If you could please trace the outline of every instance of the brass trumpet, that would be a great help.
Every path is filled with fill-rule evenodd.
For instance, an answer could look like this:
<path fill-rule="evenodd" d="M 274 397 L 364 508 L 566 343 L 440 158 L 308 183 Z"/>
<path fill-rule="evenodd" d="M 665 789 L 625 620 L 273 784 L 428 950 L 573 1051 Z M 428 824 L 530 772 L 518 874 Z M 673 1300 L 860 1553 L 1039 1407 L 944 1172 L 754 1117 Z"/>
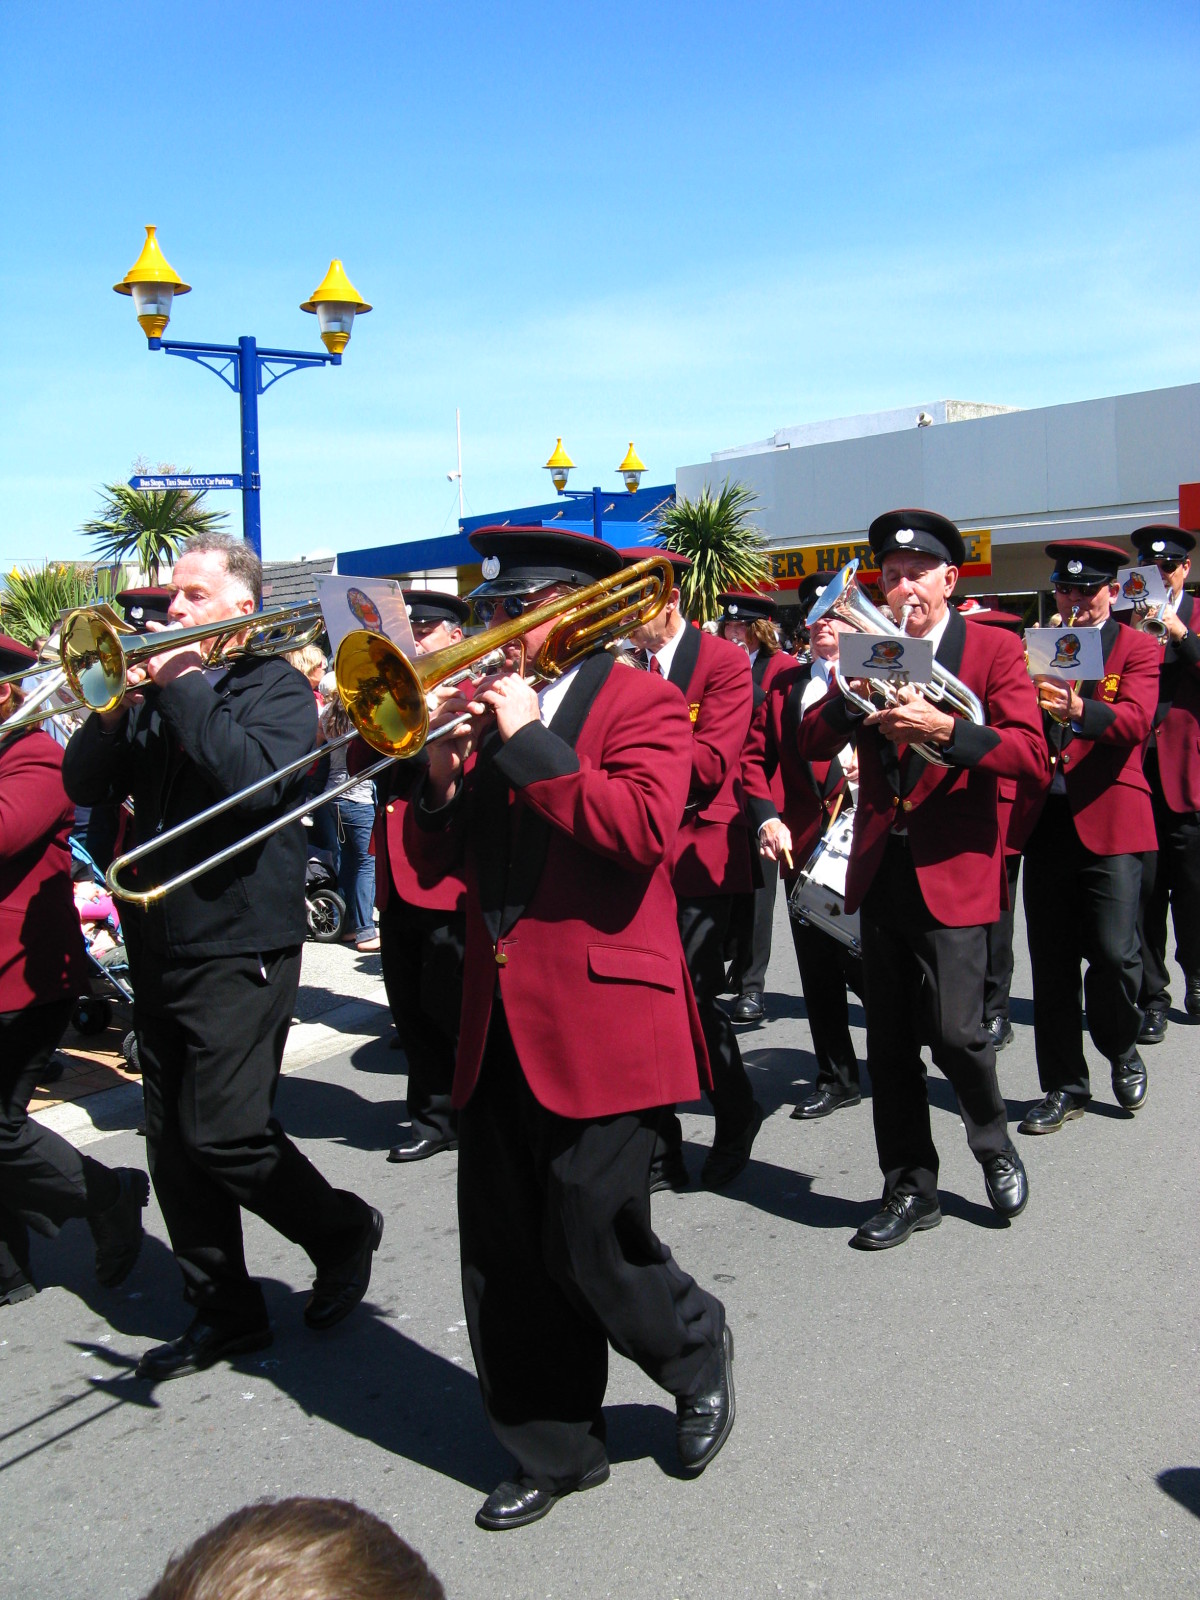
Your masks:
<path fill-rule="evenodd" d="M 410 662 L 388 638 L 367 631 L 348 634 L 338 648 L 335 670 L 339 691 L 355 731 L 310 752 L 115 859 L 105 877 L 112 897 L 145 907 L 221 865 L 358 784 L 372 779 L 398 760 L 415 756 L 427 743 L 456 731 L 462 718 L 431 731 L 427 696 L 436 688 L 482 677 L 504 665 L 503 646 L 546 621 L 557 621 L 533 664 L 535 676 L 545 681 L 559 677 L 591 651 L 654 619 L 667 604 L 674 580 L 670 559 L 654 556 L 575 592 L 558 597 L 511 621 Z M 341 747 L 360 735 L 382 758 L 314 800 L 307 800 L 171 879 L 145 890 L 128 889 L 119 881 L 123 872 L 170 842 L 244 803 L 249 797 L 309 767 L 315 758 Z M 156 650 L 167 634 L 154 635 Z"/>
<path fill-rule="evenodd" d="M 325 626 L 318 600 L 184 628 L 169 628 L 140 636 L 133 646 L 124 641 L 135 631 L 106 603 L 70 612 L 62 625 L 60 651 L 62 668 L 75 697 L 91 711 L 104 712 L 114 709 L 125 695 L 130 668 L 163 652 L 208 641 L 205 665 L 224 664 L 239 654 L 272 655 L 299 648 L 317 639 Z"/>
<path fill-rule="evenodd" d="M 809 627 L 826 615 L 836 616 L 854 631 L 897 638 L 904 636 L 910 608 L 906 606 L 900 624 L 887 616 L 867 598 L 855 577 L 860 563 L 855 558 L 841 570 L 807 614 L 806 623 Z M 918 686 L 923 696 L 940 709 L 977 726 L 986 725 L 986 713 L 980 700 L 969 687 L 934 660 L 931 681 Z M 854 691 L 835 665 L 834 678 L 843 695 L 865 713 L 880 709 L 873 701 Z M 869 679 L 871 691 L 889 706 L 898 704 L 896 686 L 890 679 Z M 931 765 L 944 766 L 950 765 L 932 743 L 914 743 L 907 747 Z"/>

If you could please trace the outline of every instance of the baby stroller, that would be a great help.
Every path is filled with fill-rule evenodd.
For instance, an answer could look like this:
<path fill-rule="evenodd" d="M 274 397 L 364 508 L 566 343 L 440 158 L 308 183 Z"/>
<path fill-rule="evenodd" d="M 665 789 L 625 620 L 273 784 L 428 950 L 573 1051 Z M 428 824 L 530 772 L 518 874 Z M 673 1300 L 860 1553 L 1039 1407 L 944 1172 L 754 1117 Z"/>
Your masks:
<path fill-rule="evenodd" d="M 337 890 L 337 878 L 332 866 L 321 853 L 311 853 L 306 864 L 305 893 L 306 913 L 309 936 L 317 942 L 335 942 L 340 939 L 346 914 L 345 900 Z"/>
<path fill-rule="evenodd" d="M 116 1020 L 123 1028 L 122 1055 L 133 1071 L 138 1069 L 136 1038 L 131 1026 L 133 997 L 129 968 L 115 907 L 101 917 L 81 917 L 87 953 L 89 976 L 89 987 L 77 1000 L 71 1023 L 81 1035 L 92 1036 L 102 1033 Z M 72 835 L 69 840 L 72 856 L 99 890 L 103 891 L 103 875 L 81 841 Z"/>

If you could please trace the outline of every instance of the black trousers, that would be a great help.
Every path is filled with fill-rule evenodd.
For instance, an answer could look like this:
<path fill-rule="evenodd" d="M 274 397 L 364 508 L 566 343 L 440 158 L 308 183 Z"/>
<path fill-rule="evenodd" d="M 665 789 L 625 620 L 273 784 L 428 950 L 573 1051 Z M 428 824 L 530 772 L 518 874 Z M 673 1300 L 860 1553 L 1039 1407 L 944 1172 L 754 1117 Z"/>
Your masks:
<path fill-rule="evenodd" d="M 0 1280 L 28 1270 L 29 1252 L 28 1227 L 51 1238 L 67 1220 L 92 1214 L 117 1198 L 112 1174 L 101 1164 L 81 1154 L 62 1137 L 28 1117 L 27 1109 L 42 1073 L 67 1028 L 73 1009 L 73 1000 L 65 999 L 0 1014 Z"/>
<path fill-rule="evenodd" d="M 1089 1032 L 1098 1051 L 1111 1062 L 1129 1059 L 1134 1054 L 1143 1017 L 1137 1002 L 1141 979 L 1137 918 L 1141 876 L 1141 855 L 1097 856 L 1080 843 L 1066 796 L 1050 796 L 1025 849 L 1024 901 L 1033 981 L 1035 1051 L 1042 1091 L 1063 1089 L 1082 1096 L 1090 1094 L 1089 1074 L 1082 1043 L 1084 998 Z"/>
<path fill-rule="evenodd" d="M 1200 812 L 1172 812 L 1163 796 L 1154 752 L 1148 756 L 1146 770 L 1150 778 L 1159 851 L 1144 854 L 1139 912 L 1139 932 L 1143 970 L 1139 1006 L 1165 1010 L 1170 1007 L 1167 918 L 1170 909 L 1175 931 L 1176 957 L 1188 980 L 1200 979 Z"/>
<path fill-rule="evenodd" d="M 408 1065 L 407 1107 L 413 1137 L 439 1141 L 454 1136 L 457 1118 L 450 1105 L 461 1012 L 465 920 L 460 913 L 422 909 L 405 902 L 393 893 L 379 918 L 383 978 L 393 1019 Z"/>
<path fill-rule="evenodd" d="M 980 1162 L 1002 1151 L 1008 1143 L 1007 1111 L 997 1083 L 994 1046 L 982 1026 L 986 941 L 984 926 L 947 927 L 934 920 L 924 902 L 907 843 L 893 837 L 861 910 L 867 1034 L 867 1058 L 872 1084 L 874 1127 L 886 1198 L 896 1193 L 915 1193 L 932 1200 L 937 1194 L 938 1157 L 931 1134 L 923 1041 L 930 1042 L 933 1060 L 954 1088 L 970 1148 Z"/>
<path fill-rule="evenodd" d="M 609 1344 L 676 1397 L 698 1393 L 720 1352 L 725 1308 L 679 1267 L 651 1228 L 648 1180 L 659 1111 L 649 1110 L 591 1120 L 562 1119 L 537 1103 L 520 1069 L 498 995 L 479 1082 L 461 1116 L 458 1197 L 463 1291 L 467 1322 L 487 1416 L 496 1435 L 517 1460 L 520 1480 L 549 1490 L 566 1486 L 605 1461 L 604 1400 Z M 598 1067 L 603 1063 L 603 1041 L 596 1041 Z"/>
<path fill-rule="evenodd" d="M 861 993 L 864 986 L 861 958 L 820 930 L 791 917 L 789 921 L 817 1068 L 815 1089 L 831 1086 L 857 1090 L 860 1085 L 859 1067 L 849 1030 L 848 1007 L 848 986 Z"/>
<path fill-rule="evenodd" d="M 713 1089 L 706 1091 L 714 1109 L 715 1128 L 713 1146 L 736 1139 L 745 1130 L 753 1113 L 754 1099 L 731 1021 L 716 1001 L 724 986 L 724 958 L 734 897 L 725 894 L 678 901 L 678 922 L 686 964 L 691 980 L 711 1066 Z M 672 1108 L 668 1108 L 661 1125 L 656 1154 L 660 1158 L 666 1151 L 682 1149 L 682 1127 Z"/>
<path fill-rule="evenodd" d="M 994 1017 L 1008 1017 L 1012 978 L 1014 970 L 1013 939 L 1016 897 L 1021 861 L 1020 855 L 1006 855 L 1005 868 L 1008 882 L 1009 908 L 1001 912 L 996 922 L 988 925 L 986 930 L 987 960 L 984 993 L 984 1022 L 990 1022 Z"/>
<path fill-rule="evenodd" d="M 734 896 L 731 911 L 731 957 L 730 980 L 737 994 L 763 993 L 771 952 L 775 906 L 779 876 L 778 861 L 758 857 L 758 868 L 763 882 L 751 892 Z"/>
<path fill-rule="evenodd" d="M 150 1174 L 184 1280 L 185 1299 L 214 1320 L 266 1319 L 261 1289 L 247 1274 L 239 1208 L 246 1207 L 308 1252 L 318 1269 L 336 1263 L 354 1248 L 369 1214 L 363 1201 L 333 1188 L 286 1137 L 272 1109 L 299 979 L 301 952 L 295 947 L 259 955 L 238 955 L 159 964 L 142 951 L 134 1009 L 143 1079 Z"/>

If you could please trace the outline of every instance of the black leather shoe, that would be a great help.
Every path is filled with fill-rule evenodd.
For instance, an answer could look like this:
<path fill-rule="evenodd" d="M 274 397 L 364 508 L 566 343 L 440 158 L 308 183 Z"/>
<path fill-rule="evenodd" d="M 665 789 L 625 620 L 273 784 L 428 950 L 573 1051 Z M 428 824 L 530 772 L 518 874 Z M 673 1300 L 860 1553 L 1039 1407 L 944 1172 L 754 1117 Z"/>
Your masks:
<path fill-rule="evenodd" d="M 742 1133 L 733 1139 L 715 1142 L 701 1169 L 701 1183 L 710 1190 L 719 1190 L 731 1183 L 747 1166 L 755 1139 L 766 1114 L 757 1102 L 753 1102 L 751 1115 Z"/>
<path fill-rule="evenodd" d="M 1134 1112 L 1144 1103 L 1147 1091 L 1147 1070 L 1136 1050 L 1129 1061 L 1112 1063 L 1112 1084 L 1114 1096 L 1121 1107 Z"/>
<path fill-rule="evenodd" d="M 1200 976 L 1188 978 L 1186 982 L 1185 997 L 1185 1012 L 1191 1018 L 1200 1020 Z"/>
<path fill-rule="evenodd" d="M 911 1193 L 897 1193 L 887 1199 L 880 1210 L 860 1226 L 851 1242 L 857 1248 L 871 1250 L 891 1248 L 906 1241 L 913 1232 L 934 1228 L 941 1223 L 942 1217 L 938 1201 L 925 1199 Z"/>
<path fill-rule="evenodd" d="M 733 1008 L 733 1020 L 740 1024 L 754 1024 L 762 1022 L 766 1015 L 763 999 L 761 992 L 749 991 L 739 996 Z"/>
<path fill-rule="evenodd" d="M 841 1108 L 861 1104 L 861 1093 L 858 1087 L 845 1088 L 835 1083 L 828 1083 L 817 1087 L 805 1100 L 798 1104 L 790 1115 L 794 1120 L 810 1120 L 824 1117 Z"/>
<path fill-rule="evenodd" d="M 998 1053 L 1012 1041 L 1013 1031 L 1010 1020 L 1006 1015 L 999 1015 L 988 1020 L 985 1024 L 985 1030 Z"/>
<path fill-rule="evenodd" d="M 690 1177 L 680 1150 L 669 1150 L 659 1159 L 653 1160 L 650 1171 L 649 1192 L 652 1194 L 669 1190 L 680 1193 L 690 1186 Z"/>
<path fill-rule="evenodd" d="M 717 1454 L 729 1436 L 735 1419 L 735 1400 L 732 1367 L 734 1352 L 733 1336 L 727 1324 L 723 1331 L 723 1340 L 718 1371 L 711 1385 L 700 1394 L 687 1399 L 677 1398 L 676 1438 L 681 1470 L 688 1476 L 698 1476 Z"/>
<path fill-rule="evenodd" d="M 987 1195 L 994 1210 L 1002 1216 L 1015 1217 L 1023 1211 L 1027 1203 L 1029 1194 L 1028 1178 L 1020 1156 L 1010 1141 L 1004 1150 L 984 1161 L 982 1165 Z"/>
<path fill-rule="evenodd" d="M 504 1481 L 490 1494 L 476 1514 L 475 1521 L 480 1528 L 490 1531 L 502 1531 L 527 1525 L 543 1518 L 562 1497 L 573 1492 L 580 1492 L 603 1484 L 610 1476 L 609 1464 L 605 1462 L 571 1485 L 552 1491 Z"/>
<path fill-rule="evenodd" d="M 379 1248 L 385 1221 L 377 1210 L 369 1207 L 369 1217 L 361 1240 L 352 1253 L 336 1266 L 318 1272 L 313 1285 L 313 1292 L 305 1309 L 304 1320 L 310 1328 L 323 1331 L 335 1325 L 347 1316 L 365 1295 L 371 1277 L 373 1253 Z"/>
<path fill-rule="evenodd" d="M 105 1287 L 118 1286 L 131 1272 L 138 1258 L 143 1240 L 142 1210 L 148 1203 L 150 1188 L 148 1176 L 138 1169 L 120 1168 L 114 1174 L 120 1184 L 120 1193 L 113 1205 L 87 1219 L 95 1244 L 95 1269 L 98 1282 Z"/>
<path fill-rule="evenodd" d="M 1044 1099 L 1030 1108 L 1018 1126 L 1018 1131 L 1027 1134 L 1048 1134 L 1059 1130 L 1065 1122 L 1082 1116 L 1091 1096 L 1080 1096 L 1066 1090 L 1055 1090 L 1047 1094 Z"/>
<path fill-rule="evenodd" d="M 146 1351 L 138 1362 L 135 1376 L 156 1381 L 172 1379 L 202 1371 L 233 1356 L 266 1348 L 272 1343 L 273 1336 L 269 1323 L 235 1324 L 213 1324 L 198 1314 L 185 1332 L 173 1341 Z"/>
<path fill-rule="evenodd" d="M 1138 1036 L 1138 1043 L 1155 1044 L 1162 1041 L 1166 1034 L 1168 1026 L 1168 1018 L 1165 1010 L 1158 1007 L 1146 1008 L 1142 1026 Z"/>
<path fill-rule="evenodd" d="M 445 1151 L 457 1150 L 459 1146 L 458 1138 L 452 1136 L 442 1139 L 420 1138 L 391 1148 L 387 1158 L 390 1163 L 405 1163 L 423 1160 Z"/>
<path fill-rule="evenodd" d="M 34 1297 L 38 1292 L 35 1284 L 27 1271 L 18 1264 L 10 1275 L 0 1277 L 0 1307 L 16 1304 Z"/>

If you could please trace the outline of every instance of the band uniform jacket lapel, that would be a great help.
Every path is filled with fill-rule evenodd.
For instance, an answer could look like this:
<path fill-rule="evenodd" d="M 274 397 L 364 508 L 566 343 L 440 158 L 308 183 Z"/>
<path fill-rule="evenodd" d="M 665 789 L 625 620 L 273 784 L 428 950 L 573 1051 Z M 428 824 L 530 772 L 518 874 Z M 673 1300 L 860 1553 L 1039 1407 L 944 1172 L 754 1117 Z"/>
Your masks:
<path fill-rule="evenodd" d="M 675 649 L 668 676 L 668 681 L 676 685 L 686 696 L 698 662 L 701 645 L 701 637 L 700 630 L 690 624 L 685 627 L 683 635 Z"/>

